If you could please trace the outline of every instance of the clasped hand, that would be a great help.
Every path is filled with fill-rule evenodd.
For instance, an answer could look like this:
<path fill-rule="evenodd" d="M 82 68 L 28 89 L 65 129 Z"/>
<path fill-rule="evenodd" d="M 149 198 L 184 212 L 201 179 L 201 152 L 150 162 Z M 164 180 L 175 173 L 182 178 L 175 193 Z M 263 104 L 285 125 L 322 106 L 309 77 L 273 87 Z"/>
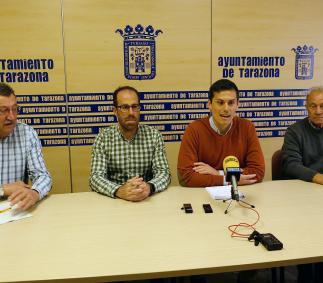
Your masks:
<path fill-rule="evenodd" d="M 116 196 L 119 198 L 131 201 L 141 201 L 145 199 L 149 196 L 150 192 L 150 185 L 144 181 L 142 177 L 137 177 L 137 176 L 130 179 L 120 187 L 119 188 L 116 193 Z"/>

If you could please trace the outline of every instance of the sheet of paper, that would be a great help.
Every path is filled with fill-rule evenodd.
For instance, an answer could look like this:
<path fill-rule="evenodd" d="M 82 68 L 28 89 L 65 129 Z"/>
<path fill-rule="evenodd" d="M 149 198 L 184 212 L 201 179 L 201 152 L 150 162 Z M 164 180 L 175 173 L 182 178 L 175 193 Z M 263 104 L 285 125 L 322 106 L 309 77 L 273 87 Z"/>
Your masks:
<path fill-rule="evenodd" d="M 231 197 L 231 185 L 228 185 L 224 186 L 218 186 L 206 187 L 207 192 L 208 192 L 213 199 L 226 200 L 230 199 Z M 244 197 L 243 193 L 239 191 L 239 194 L 240 198 L 244 198 Z"/>
<path fill-rule="evenodd" d="M 3 201 L 1 202 L 0 203 L 0 224 L 3 224 L 9 222 L 18 220 L 33 216 L 27 211 L 22 211 L 14 209 L 11 209 L 11 206 L 9 201 Z"/>

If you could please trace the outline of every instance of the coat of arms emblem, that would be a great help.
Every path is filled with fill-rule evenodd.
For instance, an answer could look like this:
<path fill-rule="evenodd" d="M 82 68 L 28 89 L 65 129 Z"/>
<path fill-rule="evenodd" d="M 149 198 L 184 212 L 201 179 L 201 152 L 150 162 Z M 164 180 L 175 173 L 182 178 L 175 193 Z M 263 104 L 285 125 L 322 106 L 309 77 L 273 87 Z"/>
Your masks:
<path fill-rule="evenodd" d="M 145 28 L 139 24 L 134 28 L 128 25 L 123 29 L 117 29 L 116 32 L 120 34 L 124 39 L 124 74 L 127 79 L 132 80 L 148 80 L 153 79 L 156 75 L 156 51 L 155 38 L 163 31 L 159 30 L 155 30 L 150 24 Z"/>
<path fill-rule="evenodd" d="M 314 70 L 314 54 L 318 49 L 311 46 L 304 45 L 303 47 L 299 46 L 296 49 L 294 48 L 291 49 L 296 53 L 295 64 L 295 78 L 298 80 L 308 80 L 313 78 Z"/>

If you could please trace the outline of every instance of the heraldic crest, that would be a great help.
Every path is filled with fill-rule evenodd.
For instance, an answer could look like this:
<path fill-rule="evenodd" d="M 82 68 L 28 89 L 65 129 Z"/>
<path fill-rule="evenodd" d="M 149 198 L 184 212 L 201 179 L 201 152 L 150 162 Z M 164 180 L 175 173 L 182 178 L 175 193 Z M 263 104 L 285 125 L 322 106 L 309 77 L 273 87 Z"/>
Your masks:
<path fill-rule="evenodd" d="M 134 28 L 128 24 L 124 29 L 117 29 L 115 33 L 119 33 L 124 39 L 124 73 L 126 78 L 130 80 L 149 80 L 153 79 L 156 75 L 156 51 L 155 38 L 163 31 L 159 30 L 155 30 L 150 24 L 145 28 L 139 24 Z"/>
<path fill-rule="evenodd" d="M 313 78 L 314 70 L 314 53 L 319 50 L 318 49 L 311 46 L 304 45 L 303 47 L 299 46 L 298 45 L 296 49 L 294 48 L 290 49 L 296 53 L 295 64 L 295 78 L 298 80 L 308 80 Z"/>

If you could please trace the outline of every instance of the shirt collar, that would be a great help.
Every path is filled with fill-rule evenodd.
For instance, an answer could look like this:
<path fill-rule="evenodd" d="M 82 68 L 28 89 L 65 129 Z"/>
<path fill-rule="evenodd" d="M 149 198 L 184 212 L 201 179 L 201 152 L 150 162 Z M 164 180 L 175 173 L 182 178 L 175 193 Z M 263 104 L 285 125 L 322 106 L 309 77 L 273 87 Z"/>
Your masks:
<path fill-rule="evenodd" d="M 322 130 L 323 128 L 317 127 L 315 124 L 314 125 L 308 117 L 308 121 L 311 127 L 316 130 Z"/>
<path fill-rule="evenodd" d="M 211 128 L 218 134 L 222 136 L 226 135 L 230 130 L 232 127 L 232 123 L 233 125 L 232 121 L 228 129 L 225 133 L 222 134 L 218 128 L 215 124 L 212 116 L 210 116 L 209 121 Z"/>
<path fill-rule="evenodd" d="M 140 132 L 140 124 L 138 124 L 138 129 L 136 133 L 133 138 L 129 140 L 124 137 L 120 129 L 120 125 L 118 124 L 117 123 L 116 127 L 119 134 L 121 138 L 125 141 L 129 142 L 133 142 L 137 136 Z"/>

